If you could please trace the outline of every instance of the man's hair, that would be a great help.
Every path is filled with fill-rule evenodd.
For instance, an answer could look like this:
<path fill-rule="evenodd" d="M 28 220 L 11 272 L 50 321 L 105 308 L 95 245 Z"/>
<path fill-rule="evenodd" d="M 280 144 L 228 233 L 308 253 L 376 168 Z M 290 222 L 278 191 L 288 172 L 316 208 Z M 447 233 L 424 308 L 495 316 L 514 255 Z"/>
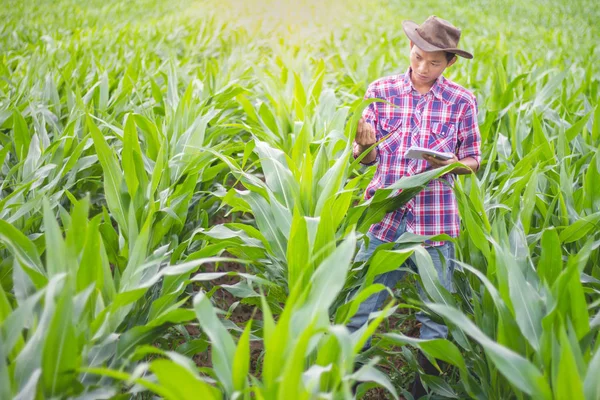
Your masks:
<path fill-rule="evenodd" d="M 456 55 L 454 53 L 446 52 L 445 51 L 445 55 L 447 62 L 450 62 Z"/>

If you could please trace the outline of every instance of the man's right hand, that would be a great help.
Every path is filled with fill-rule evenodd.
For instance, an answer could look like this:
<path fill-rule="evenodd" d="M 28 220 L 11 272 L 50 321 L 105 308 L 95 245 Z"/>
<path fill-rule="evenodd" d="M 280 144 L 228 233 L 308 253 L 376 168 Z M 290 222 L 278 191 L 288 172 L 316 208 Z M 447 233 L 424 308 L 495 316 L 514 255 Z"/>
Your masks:
<path fill-rule="evenodd" d="M 376 135 L 375 130 L 371 124 L 366 121 L 363 116 L 359 121 L 356 134 L 355 141 L 360 147 L 362 151 L 367 149 L 376 143 Z"/>

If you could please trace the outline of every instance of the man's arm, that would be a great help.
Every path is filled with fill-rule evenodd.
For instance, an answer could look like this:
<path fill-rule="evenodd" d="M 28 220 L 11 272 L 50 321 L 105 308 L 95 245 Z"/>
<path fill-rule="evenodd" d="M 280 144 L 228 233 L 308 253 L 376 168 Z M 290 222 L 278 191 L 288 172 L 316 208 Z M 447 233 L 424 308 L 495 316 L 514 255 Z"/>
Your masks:
<path fill-rule="evenodd" d="M 466 105 L 466 109 L 460 120 L 458 127 L 458 132 L 457 137 L 459 145 L 456 152 L 456 159 L 451 162 L 459 161 L 469 168 L 457 168 L 452 172 L 458 174 L 470 174 L 471 171 L 476 172 L 480 169 L 481 149 L 480 150 L 481 138 L 477 118 L 477 100 L 473 96 L 473 101 Z"/>

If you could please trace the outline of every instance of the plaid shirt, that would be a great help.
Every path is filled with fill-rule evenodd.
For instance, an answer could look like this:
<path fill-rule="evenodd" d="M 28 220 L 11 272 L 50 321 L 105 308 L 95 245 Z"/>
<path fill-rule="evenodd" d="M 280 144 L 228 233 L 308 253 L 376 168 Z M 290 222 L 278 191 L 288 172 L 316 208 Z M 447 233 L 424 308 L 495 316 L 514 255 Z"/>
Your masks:
<path fill-rule="evenodd" d="M 408 148 L 414 145 L 456 154 L 459 160 L 470 156 L 480 162 L 480 136 L 477 120 L 477 101 L 473 94 L 460 86 L 440 76 L 427 94 L 422 95 L 411 85 L 410 69 L 404 74 L 382 78 L 370 84 L 364 98 L 380 98 L 388 101 L 396 107 L 381 102 L 371 103 L 362 115 L 375 128 L 377 140 L 390 136 L 376 147 L 377 157 L 373 164 L 378 163 L 376 172 L 365 193 L 365 199 L 371 198 L 377 189 L 389 186 L 402 177 L 421 173 L 429 167 L 425 160 L 408 159 L 403 157 Z M 459 236 L 460 224 L 457 203 L 452 189 L 454 174 L 450 173 L 439 179 L 434 180 L 402 208 L 387 214 L 382 221 L 371 226 L 370 231 L 377 238 L 384 241 L 393 241 L 401 219 L 406 217 L 406 231 L 421 235 L 435 235 L 445 233 L 453 237 Z M 354 142 L 354 157 L 359 155 L 358 145 Z M 435 246 L 445 242 L 427 242 Z"/>

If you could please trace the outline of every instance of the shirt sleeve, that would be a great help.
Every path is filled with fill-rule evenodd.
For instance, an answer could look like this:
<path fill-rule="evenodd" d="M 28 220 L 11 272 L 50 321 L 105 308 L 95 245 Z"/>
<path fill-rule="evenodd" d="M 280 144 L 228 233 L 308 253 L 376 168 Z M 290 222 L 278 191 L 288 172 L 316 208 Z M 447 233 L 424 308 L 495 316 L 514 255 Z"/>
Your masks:
<path fill-rule="evenodd" d="M 459 123 L 458 128 L 458 143 L 457 158 L 460 160 L 469 157 L 473 157 L 479 165 L 481 157 L 480 144 L 481 146 L 481 138 L 477 118 L 478 108 L 476 99 L 468 104 L 466 110 Z"/>
<path fill-rule="evenodd" d="M 377 131 L 377 127 L 378 115 L 376 106 L 376 102 L 371 103 L 363 110 L 362 117 L 366 119 L 364 120 L 371 125 L 377 133 L 377 138 L 379 141 L 379 134 Z M 376 98 L 372 85 L 370 85 L 367 90 L 363 99 Z M 355 141 L 353 144 L 353 157 L 356 159 L 360 154 L 359 150 L 359 146 Z M 370 163 L 362 165 L 370 166 L 376 164 L 380 159 L 378 145 L 375 149 L 376 151 L 376 157 L 374 161 Z"/>

